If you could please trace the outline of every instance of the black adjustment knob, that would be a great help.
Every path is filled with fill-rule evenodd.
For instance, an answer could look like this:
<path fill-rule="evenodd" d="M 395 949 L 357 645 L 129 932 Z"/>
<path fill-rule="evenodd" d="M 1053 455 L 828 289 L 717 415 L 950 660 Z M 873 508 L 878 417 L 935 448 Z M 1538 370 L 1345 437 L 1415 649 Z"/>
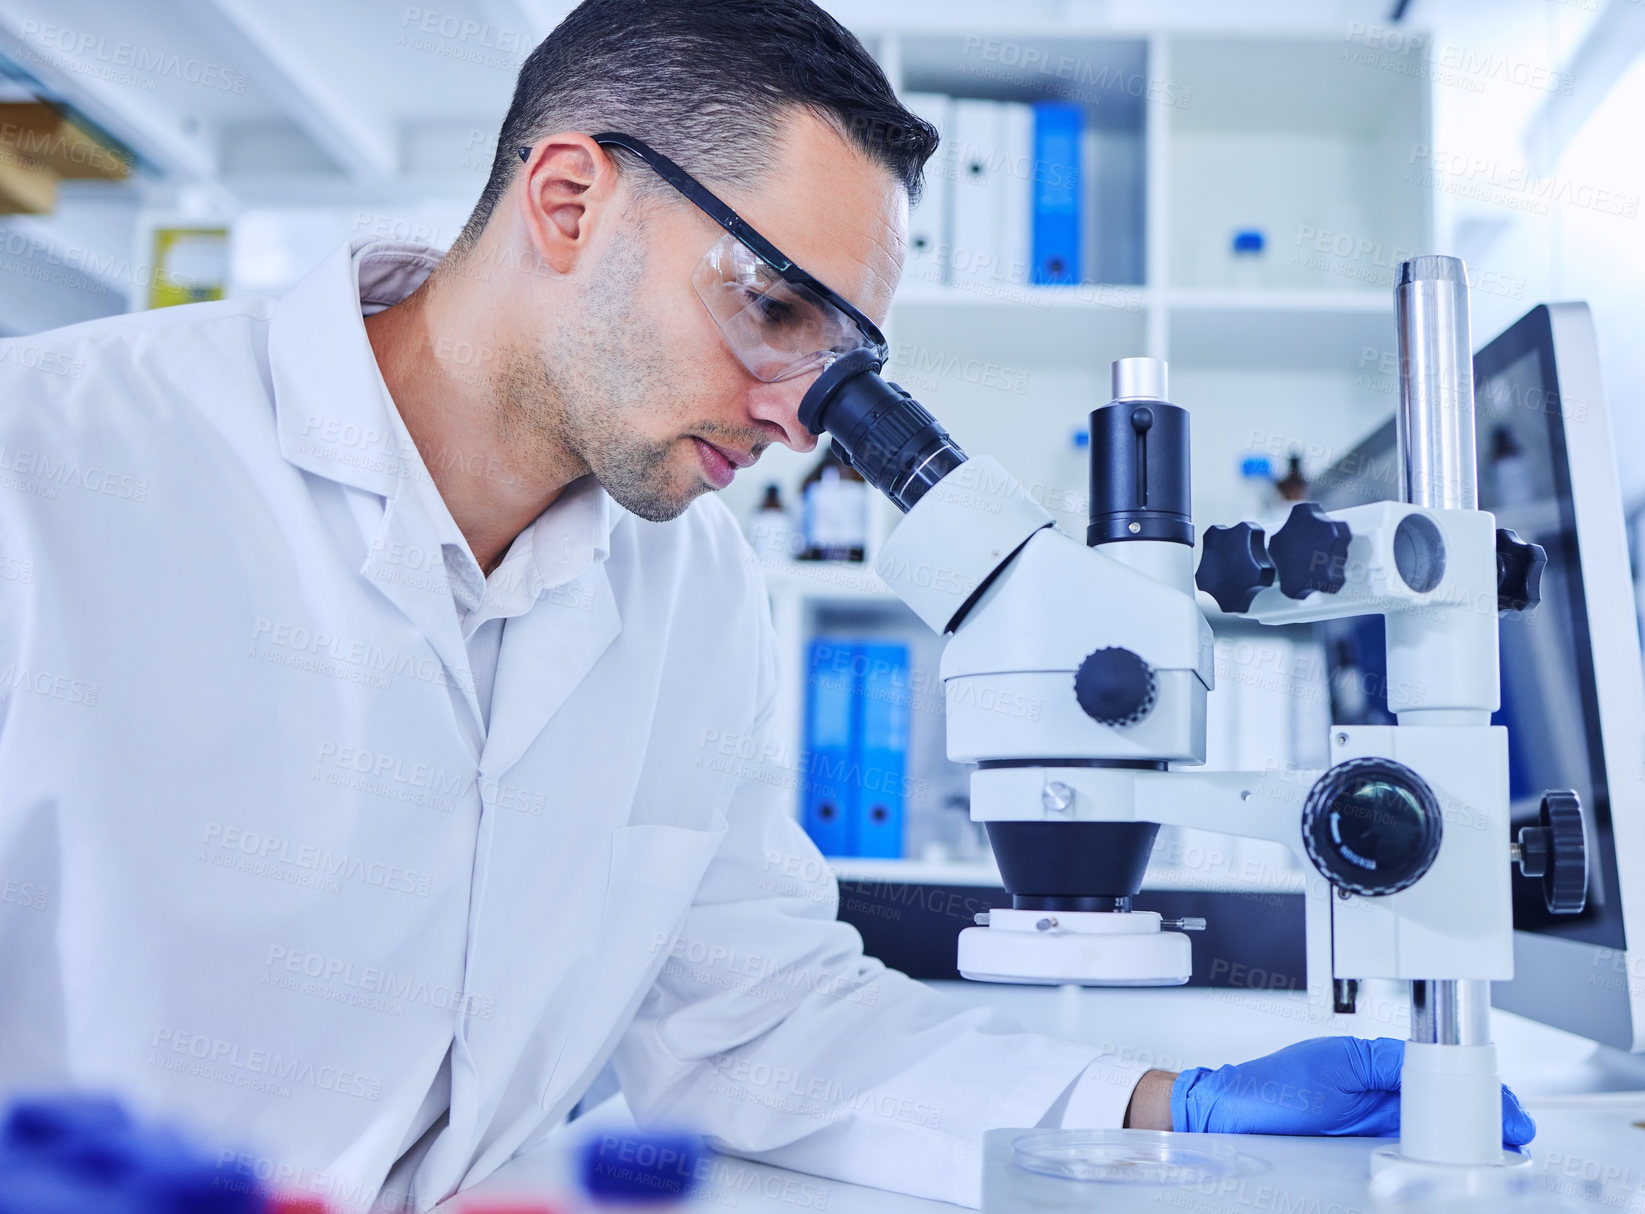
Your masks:
<path fill-rule="evenodd" d="M 1231 526 L 1214 526 L 1207 528 L 1202 537 L 1202 554 L 1195 576 L 1195 585 L 1215 599 L 1221 611 L 1234 614 L 1247 612 L 1259 591 L 1274 584 L 1277 570 L 1267 551 L 1264 529 L 1247 521 Z"/>
<path fill-rule="evenodd" d="M 1316 591 L 1334 595 L 1346 584 L 1346 566 L 1352 530 L 1347 523 L 1330 518 L 1316 502 L 1302 502 L 1294 505 L 1286 521 L 1268 542 L 1268 553 L 1276 567 L 1280 589 L 1288 597 L 1299 600 Z"/>
<path fill-rule="evenodd" d="M 1518 833 L 1518 863 L 1523 876 L 1540 879 L 1547 908 L 1552 914 L 1577 914 L 1585 908 L 1588 870 L 1586 843 L 1579 797 L 1573 790 L 1546 792 L 1540 806 L 1540 825 L 1523 827 Z"/>
<path fill-rule="evenodd" d="M 1122 647 L 1108 647 L 1093 651 L 1082 662 L 1075 675 L 1075 693 L 1080 706 L 1092 718 L 1102 724 L 1117 727 L 1132 725 L 1142 720 L 1153 708 L 1157 694 L 1157 682 L 1154 671 L 1139 655 Z"/>
<path fill-rule="evenodd" d="M 1537 606 L 1540 601 L 1540 581 L 1547 562 L 1546 551 L 1539 545 L 1523 540 L 1512 529 L 1500 528 L 1495 531 L 1499 611 L 1523 611 Z"/>
<path fill-rule="evenodd" d="M 1307 853 L 1318 871 L 1338 890 L 1368 896 L 1388 895 L 1410 887 L 1429 870 L 1438 854 L 1442 837 L 1442 813 L 1432 789 L 1415 771 L 1393 760 L 1373 757 L 1346 761 L 1328 770 L 1310 789 L 1302 814 L 1302 835 Z"/>

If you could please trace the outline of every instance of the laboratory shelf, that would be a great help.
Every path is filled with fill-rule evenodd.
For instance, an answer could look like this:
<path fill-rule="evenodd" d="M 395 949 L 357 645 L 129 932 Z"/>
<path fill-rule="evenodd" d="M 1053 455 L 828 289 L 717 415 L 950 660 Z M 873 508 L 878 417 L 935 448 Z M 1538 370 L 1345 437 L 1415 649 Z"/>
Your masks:
<path fill-rule="evenodd" d="M 1108 128 L 1130 128 L 1142 125 L 1148 94 L 1148 42 L 1146 33 L 1111 30 L 1083 35 L 1072 32 L 1079 24 L 1067 18 L 1035 23 L 1031 15 L 1023 14 L 1026 19 L 1007 28 L 979 32 L 973 22 L 963 21 L 953 34 L 932 28 L 941 21 L 940 16 L 922 28 L 901 28 L 882 43 L 882 62 L 892 57 L 903 89 L 968 97 L 1021 101 L 1052 99 L 1086 105 L 1092 124 Z"/>
<path fill-rule="evenodd" d="M 892 355 L 887 374 L 947 388 L 966 385 L 992 390 L 1007 401 L 1025 384 L 1031 392 L 1031 372 L 1047 367 L 1072 367 L 1105 371 L 1110 360 L 1145 352 L 1151 294 L 1144 288 L 1098 284 L 1077 284 L 1059 287 L 1000 284 L 997 291 L 911 282 L 898 296 L 892 307 Z"/>
<path fill-rule="evenodd" d="M 1152 293 L 1145 287 L 1097 283 L 1058 285 L 1029 285 L 1003 282 L 991 290 L 968 286 L 909 281 L 899 289 L 893 307 L 903 309 L 973 310 L 999 308 L 1002 304 L 1043 310 L 1108 311 L 1138 312 L 1144 308 Z"/>
<path fill-rule="evenodd" d="M 1000 883 L 999 871 L 992 859 L 969 861 L 951 860 L 933 861 L 914 858 L 896 859 L 881 859 L 854 857 L 832 857 L 827 861 L 840 882 L 974 886 L 983 887 L 998 887 Z"/>
<path fill-rule="evenodd" d="M 1393 289 L 1391 284 L 1387 289 L 1376 287 L 1339 289 L 1303 287 L 1249 288 L 1174 288 L 1165 293 L 1167 304 L 1175 309 L 1232 312 L 1277 312 L 1318 311 L 1340 314 L 1392 312 Z"/>
<path fill-rule="evenodd" d="M 769 592 L 774 596 L 816 603 L 901 604 L 899 600 L 866 562 L 814 561 L 779 562 L 759 565 Z"/>

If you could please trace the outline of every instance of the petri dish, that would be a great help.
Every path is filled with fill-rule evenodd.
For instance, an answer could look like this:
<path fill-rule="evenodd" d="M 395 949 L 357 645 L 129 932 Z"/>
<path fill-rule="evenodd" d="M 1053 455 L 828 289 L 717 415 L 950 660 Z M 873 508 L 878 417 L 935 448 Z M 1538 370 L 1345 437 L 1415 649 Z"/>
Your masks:
<path fill-rule="evenodd" d="M 1018 1168 L 1040 1175 L 1081 1182 L 1168 1185 L 1188 1185 L 1225 1179 L 1240 1170 L 1240 1154 L 1232 1144 L 1159 1131 L 1133 1130 L 1044 1130 L 1022 1135 L 1013 1142 L 1013 1161 Z"/>

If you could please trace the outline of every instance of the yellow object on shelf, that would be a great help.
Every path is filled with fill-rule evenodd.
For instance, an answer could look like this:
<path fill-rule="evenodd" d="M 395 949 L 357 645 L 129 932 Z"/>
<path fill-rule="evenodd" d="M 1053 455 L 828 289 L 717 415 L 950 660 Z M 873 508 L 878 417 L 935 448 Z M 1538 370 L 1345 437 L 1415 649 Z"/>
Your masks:
<path fill-rule="evenodd" d="M 228 229 L 221 227 L 162 227 L 153 230 L 154 268 L 149 285 L 148 307 L 155 308 L 224 298 L 227 273 Z"/>

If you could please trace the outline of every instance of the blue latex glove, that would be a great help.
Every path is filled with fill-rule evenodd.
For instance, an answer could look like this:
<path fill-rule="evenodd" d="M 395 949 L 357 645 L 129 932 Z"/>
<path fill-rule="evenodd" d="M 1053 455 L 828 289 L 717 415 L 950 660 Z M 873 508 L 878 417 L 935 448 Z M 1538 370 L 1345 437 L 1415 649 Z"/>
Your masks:
<path fill-rule="evenodd" d="M 1399 1097 L 1404 1041 L 1389 1038 L 1367 1039 L 1342 1036 L 1306 1040 L 1255 1060 L 1216 1069 L 1196 1068 L 1182 1072 L 1172 1084 L 1171 1107 L 1174 1131 L 1287 1135 L 1344 1135 L 1390 1137 L 1399 1133 Z M 1533 1139 L 1536 1125 L 1507 1086 L 1502 1087 L 1504 1147 L 1520 1147 Z"/>

